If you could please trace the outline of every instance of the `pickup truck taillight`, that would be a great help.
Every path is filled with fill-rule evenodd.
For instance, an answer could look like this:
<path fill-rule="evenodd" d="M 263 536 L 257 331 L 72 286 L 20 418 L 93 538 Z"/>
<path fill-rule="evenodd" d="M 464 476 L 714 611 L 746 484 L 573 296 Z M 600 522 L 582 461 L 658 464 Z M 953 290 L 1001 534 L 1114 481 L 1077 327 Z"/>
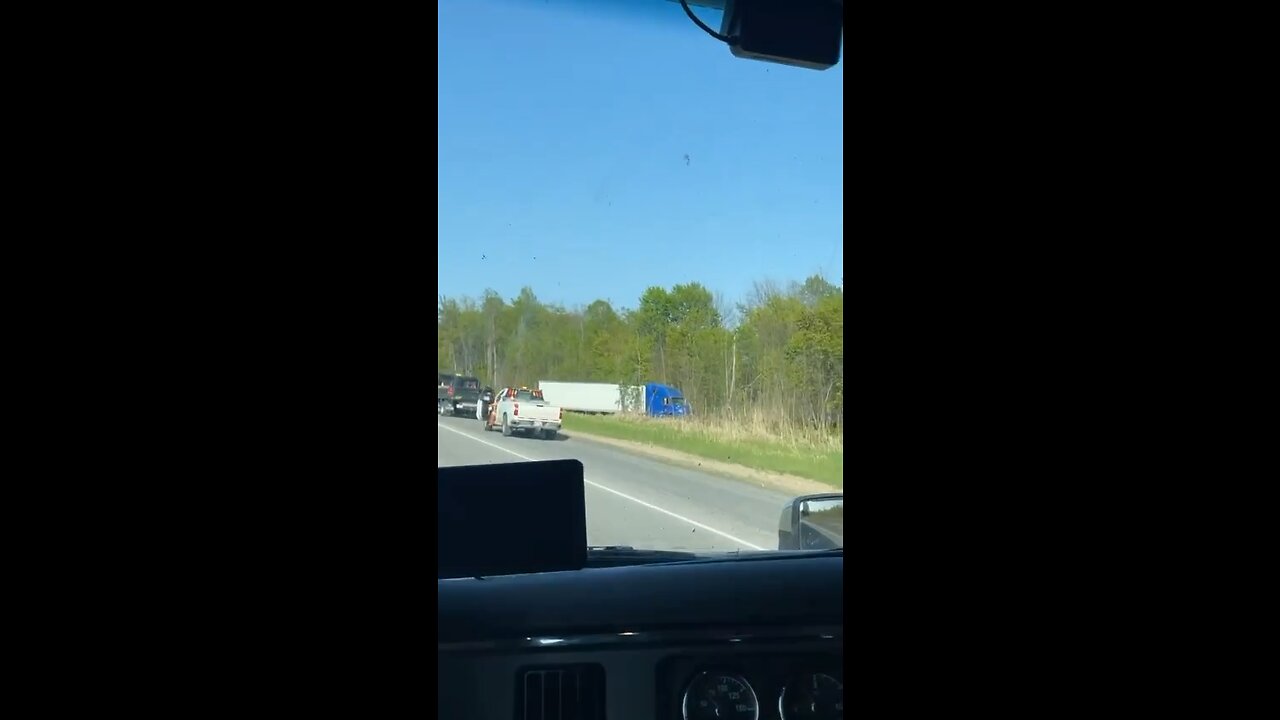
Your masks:
<path fill-rule="evenodd" d="M 513 415 L 518 417 L 518 413 L 519 407 L 518 403 L 515 403 L 513 407 Z"/>
<path fill-rule="evenodd" d="M 453 396 L 454 394 L 454 388 L 450 386 L 447 390 L 447 395 L 449 396 Z"/>

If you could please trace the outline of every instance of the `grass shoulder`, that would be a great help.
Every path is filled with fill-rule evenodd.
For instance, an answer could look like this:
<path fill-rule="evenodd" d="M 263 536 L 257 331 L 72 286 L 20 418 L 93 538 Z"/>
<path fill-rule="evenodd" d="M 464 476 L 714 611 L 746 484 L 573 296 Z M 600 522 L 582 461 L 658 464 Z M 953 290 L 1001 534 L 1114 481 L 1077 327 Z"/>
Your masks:
<path fill-rule="evenodd" d="M 836 489 L 843 489 L 843 443 L 837 438 L 811 437 L 754 427 L 724 418 L 650 418 L 641 416 L 593 415 L 564 412 L 564 429 L 570 433 L 575 430 L 600 436 L 665 448 L 720 462 L 734 464 L 757 470 L 792 475 L 817 481 Z"/>

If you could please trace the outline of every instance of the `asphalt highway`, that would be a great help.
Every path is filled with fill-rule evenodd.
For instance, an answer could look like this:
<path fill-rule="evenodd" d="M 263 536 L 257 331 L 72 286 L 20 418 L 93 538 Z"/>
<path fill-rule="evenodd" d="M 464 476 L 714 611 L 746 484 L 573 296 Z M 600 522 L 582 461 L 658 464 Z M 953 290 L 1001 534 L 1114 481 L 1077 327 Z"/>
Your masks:
<path fill-rule="evenodd" d="M 733 479 L 668 464 L 612 446 L 573 437 L 572 430 L 560 434 L 554 441 L 520 436 L 504 437 L 497 431 L 486 432 L 481 422 L 473 418 L 437 416 L 438 467 L 573 458 L 582 462 L 585 470 L 588 541 L 589 545 L 628 545 L 644 549 L 701 551 L 777 550 L 779 517 L 790 496 Z"/>

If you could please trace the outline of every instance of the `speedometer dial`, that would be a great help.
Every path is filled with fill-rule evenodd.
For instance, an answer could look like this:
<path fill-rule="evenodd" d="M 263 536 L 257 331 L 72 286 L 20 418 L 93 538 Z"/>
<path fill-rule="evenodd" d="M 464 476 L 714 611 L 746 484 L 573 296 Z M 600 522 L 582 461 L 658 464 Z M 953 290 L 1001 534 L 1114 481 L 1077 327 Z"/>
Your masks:
<path fill-rule="evenodd" d="M 759 707 L 756 694 L 746 679 L 739 675 L 725 672 L 703 672 L 693 678 L 685 692 L 682 703 L 684 720 L 759 720 Z"/>
<path fill-rule="evenodd" d="M 783 720 L 843 720 L 843 687 L 841 682 L 830 675 L 818 673 L 806 675 L 787 685 L 783 690 L 779 699 L 779 712 Z"/>

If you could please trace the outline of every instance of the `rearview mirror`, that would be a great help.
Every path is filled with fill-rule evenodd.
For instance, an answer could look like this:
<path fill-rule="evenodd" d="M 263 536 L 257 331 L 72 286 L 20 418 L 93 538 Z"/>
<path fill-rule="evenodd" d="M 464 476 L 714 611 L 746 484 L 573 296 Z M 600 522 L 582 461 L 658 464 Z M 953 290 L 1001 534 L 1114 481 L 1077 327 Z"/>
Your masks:
<path fill-rule="evenodd" d="M 684 0 L 688 5 L 717 9 L 723 11 L 719 39 L 727 43 L 732 54 L 737 57 L 819 70 L 827 69 L 839 63 L 843 42 L 844 0 Z M 679 5 L 682 0 L 669 0 Z"/>
<path fill-rule="evenodd" d="M 800 496 L 787 503 L 783 508 L 779 523 L 779 550 L 816 550 L 843 548 L 843 493 L 832 493 Z"/>

